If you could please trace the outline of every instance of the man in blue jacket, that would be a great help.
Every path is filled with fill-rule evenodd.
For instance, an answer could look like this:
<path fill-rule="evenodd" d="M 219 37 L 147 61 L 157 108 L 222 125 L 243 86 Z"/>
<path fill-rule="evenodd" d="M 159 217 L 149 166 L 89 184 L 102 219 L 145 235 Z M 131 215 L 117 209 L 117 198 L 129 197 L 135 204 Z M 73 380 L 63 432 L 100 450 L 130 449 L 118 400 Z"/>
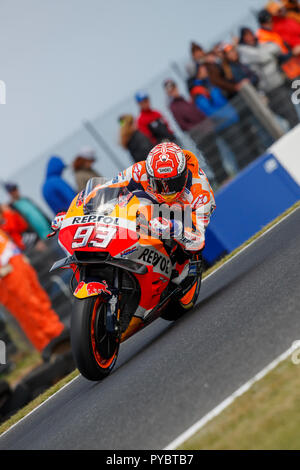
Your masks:
<path fill-rule="evenodd" d="M 231 149 L 235 157 L 237 166 L 240 170 L 260 155 L 260 148 L 258 135 L 253 132 L 250 132 L 252 124 L 249 118 L 244 119 L 232 104 L 227 99 L 220 88 L 214 85 L 210 80 L 207 68 L 205 64 L 199 64 L 196 76 L 190 88 L 190 93 L 193 98 L 196 105 L 199 109 L 215 123 L 215 129 L 217 134 L 225 140 L 227 144 Z M 251 152 L 244 152 L 249 148 Z"/>
<path fill-rule="evenodd" d="M 67 211 L 72 201 L 77 193 L 71 188 L 69 184 L 64 181 L 61 176 L 63 171 L 66 166 L 60 158 L 56 156 L 52 156 L 48 163 L 46 177 L 45 181 L 42 188 L 42 192 L 45 200 L 54 213 L 55 214 L 62 211 Z"/>
<path fill-rule="evenodd" d="M 224 94 L 222 93 L 221 89 L 214 85 L 212 83 L 208 75 L 208 72 L 205 64 L 201 64 L 198 68 L 196 77 L 193 82 L 193 85 L 190 91 L 196 105 L 205 115 L 212 118 L 215 123 L 217 132 L 225 129 L 239 121 L 239 117 L 233 106 L 228 101 Z"/>

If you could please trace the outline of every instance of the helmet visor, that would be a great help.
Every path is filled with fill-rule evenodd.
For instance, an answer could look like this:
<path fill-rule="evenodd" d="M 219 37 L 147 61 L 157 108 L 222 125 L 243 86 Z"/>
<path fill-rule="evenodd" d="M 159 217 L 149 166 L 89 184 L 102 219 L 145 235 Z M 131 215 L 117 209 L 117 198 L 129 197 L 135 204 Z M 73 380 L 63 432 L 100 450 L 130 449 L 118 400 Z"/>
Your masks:
<path fill-rule="evenodd" d="M 149 181 L 150 185 L 155 192 L 159 194 L 166 195 L 171 195 L 182 191 L 186 184 L 187 175 L 187 171 L 185 171 L 179 175 L 173 177 L 167 178 L 157 178 L 150 176 Z"/>

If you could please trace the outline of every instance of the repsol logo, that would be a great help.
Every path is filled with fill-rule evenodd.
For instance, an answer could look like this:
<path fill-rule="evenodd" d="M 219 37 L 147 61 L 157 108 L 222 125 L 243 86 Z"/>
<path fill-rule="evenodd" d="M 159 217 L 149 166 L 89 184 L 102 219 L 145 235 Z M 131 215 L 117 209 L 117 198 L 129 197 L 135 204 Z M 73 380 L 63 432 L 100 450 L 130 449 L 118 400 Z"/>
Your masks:
<path fill-rule="evenodd" d="M 119 218 L 112 217 L 101 215 L 90 215 L 88 216 L 84 216 L 74 217 L 72 221 L 72 224 L 78 224 L 93 223 L 102 222 L 108 225 L 113 224 L 118 225 L 119 223 Z"/>
<path fill-rule="evenodd" d="M 163 256 L 158 254 L 157 252 L 152 250 L 148 248 L 146 248 L 141 254 L 138 258 L 138 259 L 142 260 L 147 263 L 153 265 L 153 267 L 159 266 L 160 270 L 164 273 L 169 274 L 170 268 L 170 260 L 169 260 Z"/>

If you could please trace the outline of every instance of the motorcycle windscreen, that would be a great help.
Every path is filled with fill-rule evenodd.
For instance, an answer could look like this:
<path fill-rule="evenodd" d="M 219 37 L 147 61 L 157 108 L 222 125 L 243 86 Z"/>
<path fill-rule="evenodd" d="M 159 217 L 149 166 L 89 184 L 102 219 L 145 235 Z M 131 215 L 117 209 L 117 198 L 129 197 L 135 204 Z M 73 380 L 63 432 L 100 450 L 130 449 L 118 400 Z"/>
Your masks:
<path fill-rule="evenodd" d="M 116 205 L 123 205 L 124 201 L 128 202 L 129 197 L 130 198 L 131 194 L 126 187 L 115 187 L 103 186 L 103 179 L 98 177 L 96 178 L 91 178 L 88 182 L 85 189 L 84 202 L 83 210 L 85 214 L 100 213 L 105 215 L 109 215 L 114 209 Z"/>

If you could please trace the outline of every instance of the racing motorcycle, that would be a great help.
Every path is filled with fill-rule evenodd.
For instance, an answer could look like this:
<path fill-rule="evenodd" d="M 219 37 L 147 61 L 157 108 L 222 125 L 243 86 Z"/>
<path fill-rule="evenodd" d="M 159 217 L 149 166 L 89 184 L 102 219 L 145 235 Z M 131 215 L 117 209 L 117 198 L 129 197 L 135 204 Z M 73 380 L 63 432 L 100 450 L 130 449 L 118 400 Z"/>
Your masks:
<path fill-rule="evenodd" d="M 86 188 L 74 199 L 63 220 L 58 235 L 58 242 L 67 255 L 52 266 L 51 271 L 60 268 L 70 268 L 74 272 L 70 284 L 75 300 L 75 307 L 71 317 L 71 344 L 75 362 L 82 375 L 90 380 L 98 381 L 107 376 L 112 370 L 117 360 L 120 344 L 159 317 L 171 321 L 175 320 L 194 306 L 200 290 L 202 266 L 200 254 L 189 257 L 170 239 L 168 243 L 149 231 L 149 200 L 144 200 L 142 191 L 129 192 L 126 187 L 112 187 L 99 184 L 98 178 L 92 178 L 87 184 Z M 181 273 L 188 268 L 188 274 L 182 283 L 178 282 Z"/>

